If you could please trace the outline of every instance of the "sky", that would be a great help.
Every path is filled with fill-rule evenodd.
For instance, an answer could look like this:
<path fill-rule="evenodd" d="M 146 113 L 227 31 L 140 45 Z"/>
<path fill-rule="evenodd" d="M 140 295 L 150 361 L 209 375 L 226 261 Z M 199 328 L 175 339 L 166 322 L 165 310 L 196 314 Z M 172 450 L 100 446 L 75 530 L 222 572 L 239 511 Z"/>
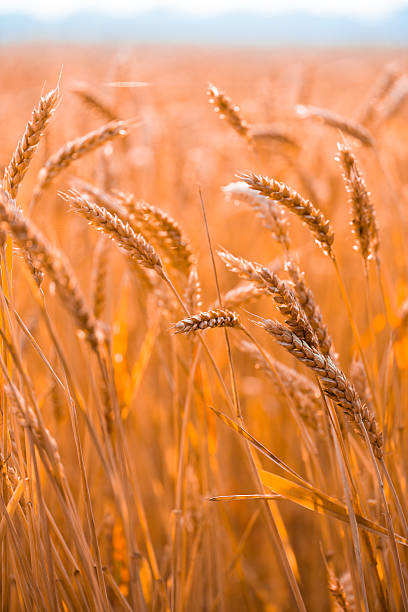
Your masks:
<path fill-rule="evenodd" d="M 289 10 L 305 10 L 309 12 L 327 14 L 342 14 L 376 18 L 392 10 L 408 5 L 408 0 L 206 0 L 202 2 L 195 0 L 114 0 L 72 0 L 65 2 L 58 0 L 8 0 L 0 0 L 0 13 L 24 12 L 42 17 L 57 17 L 81 10 L 98 10 L 99 12 L 119 14 L 134 13 L 158 7 L 163 7 L 186 10 L 191 12 L 208 14 L 234 10 L 241 10 L 255 12 L 285 12 Z"/>

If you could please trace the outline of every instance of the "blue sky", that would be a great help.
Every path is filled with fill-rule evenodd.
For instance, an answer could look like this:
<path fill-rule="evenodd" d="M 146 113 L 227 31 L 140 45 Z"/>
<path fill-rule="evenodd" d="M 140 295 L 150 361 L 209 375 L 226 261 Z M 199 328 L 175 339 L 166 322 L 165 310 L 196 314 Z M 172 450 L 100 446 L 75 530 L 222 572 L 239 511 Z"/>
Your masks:
<path fill-rule="evenodd" d="M 53 17 L 65 15 L 80 10 L 97 10 L 109 13 L 119 14 L 133 13 L 159 7 L 166 7 L 186 10 L 196 13 L 214 13 L 235 10 L 245 10 L 271 13 L 297 9 L 324 14 L 344 14 L 375 18 L 394 9 L 400 8 L 408 5 L 408 0 L 206 0 L 202 2 L 191 0 L 114 0 L 71 0 L 67 2 L 62 2 L 58 0 L 8 0 L 0 0 L 0 12 L 4 13 L 20 11 L 37 15 L 43 17 Z"/>

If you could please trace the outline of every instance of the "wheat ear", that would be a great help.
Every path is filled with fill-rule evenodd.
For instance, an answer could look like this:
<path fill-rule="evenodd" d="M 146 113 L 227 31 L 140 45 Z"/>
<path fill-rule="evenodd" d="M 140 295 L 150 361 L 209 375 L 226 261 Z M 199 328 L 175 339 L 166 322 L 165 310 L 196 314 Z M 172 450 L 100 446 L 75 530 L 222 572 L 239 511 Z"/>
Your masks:
<path fill-rule="evenodd" d="M 298 216 L 308 226 L 315 236 L 316 241 L 321 247 L 325 253 L 332 257 L 332 246 L 334 239 L 334 234 L 329 221 L 324 216 L 322 212 L 313 205 L 310 201 L 305 199 L 292 188 L 271 178 L 265 177 L 251 173 L 249 174 L 240 174 L 237 176 L 244 181 L 254 190 L 272 200 L 281 204 Z"/>
<path fill-rule="evenodd" d="M 228 199 L 232 199 L 247 203 L 255 212 L 260 219 L 263 225 L 271 234 L 273 238 L 283 247 L 285 251 L 289 251 L 291 246 L 289 232 L 289 224 L 283 209 L 277 204 L 267 197 L 256 192 L 244 181 L 237 181 L 229 184 L 222 188 Z"/>
<path fill-rule="evenodd" d="M 13 236 L 17 244 L 23 251 L 28 253 L 34 268 L 46 271 L 53 281 L 65 307 L 71 312 L 79 329 L 84 332 L 88 341 L 95 350 L 103 339 L 103 334 L 98 323 L 89 308 L 73 271 L 69 263 L 60 251 L 49 243 L 39 230 L 22 212 L 9 197 L 7 192 L 0 191 L 0 221 Z"/>
<path fill-rule="evenodd" d="M 96 130 L 91 132 L 80 138 L 78 138 L 67 143 L 56 152 L 46 163 L 39 173 L 33 195 L 33 204 L 37 201 L 43 190 L 47 188 L 53 181 L 57 175 L 67 168 L 76 160 L 100 147 L 107 142 L 119 137 L 125 136 L 132 125 L 132 122 L 120 121 L 115 121 L 107 124 Z"/>
<path fill-rule="evenodd" d="M 360 250 L 364 260 L 366 262 L 370 259 L 378 257 L 379 243 L 379 233 L 376 220 L 375 210 L 371 200 L 370 195 L 363 177 L 358 166 L 356 158 L 349 147 L 343 144 L 338 143 L 338 154 L 335 159 L 342 165 L 344 180 L 347 192 L 349 193 L 352 212 L 352 225 L 355 236 L 356 236 L 357 246 Z"/>
<path fill-rule="evenodd" d="M 235 312 L 225 309 L 218 308 L 206 312 L 202 312 L 195 314 L 183 319 L 172 325 L 171 329 L 173 330 L 175 334 L 188 333 L 195 331 L 203 331 L 209 328 L 221 327 L 240 328 L 241 326 L 239 317 Z"/>
<path fill-rule="evenodd" d="M 312 291 L 305 283 L 304 276 L 299 267 L 293 260 L 288 260 L 285 266 L 293 283 L 294 289 L 297 297 L 308 319 L 310 324 L 316 335 L 319 343 L 319 346 L 323 354 L 329 355 L 332 347 L 332 340 L 328 332 L 327 325 L 324 324 L 323 317 L 320 308 L 316 302 Z"/>
<path fill-rule="evenodd" d="M 131 194 L 118 194 L 119 200 L 126 209 L 129 216 L 129 222 L 140 229 L 156 247 L 162 251 L 167 263 L 183 274 L 188 277 L 192 268 L 196 263 L 196 257 L 191 246 L 190 242 L 183 232 L 179 225 L 173 218 L 160 208 L 153 206 L 145 202 L 137 202 Z"/>
<path fill-rule="evenodd" d="M 19 186 L 23 179 L 27 171 L 32 158 L 38 147 L 41 137 L 55 110 L 59 100 L 59 88 L 57 87 L 41 98 L 38 107 L 34 108 L 31 119 L 27 124 L 22 139 L 18 144 L 9 164 L 4 171 L 3 184 L 3 189 L 8 192 L 13 199 L 16 198 Z"/>
<path fill-rule="evenodd" d="M 107 102 L 103 99 L 98 91 L 86 83 L 79 83 L 72 89 L 72 93 L 78 97 L 82 102 L 85 105 L 96 112 L 108 122 L 116 121 L 120 118 L 117 115 Z"/>
<path fill-rule="evenodd" d="M 375 417 L 361 400 L 351 382 L 345 375 L 333 362 L 329 356 L 325 356 L 318 350 L 310 346 L 285 326 L 276 321 L 264 319 L 256 323 L 273 336 L 279 344 L 317 374 L 325 394 L 339 406 L 347 417 L 356 425 L 360 433 L 367 432 L 373 451 L 377 458 L 383 458 L 383 436 L 379 428 Z"/>
<path fill-rule="evenodd" d="M 237 274 L 242 278 L 252 281 L 266 293 L 272 296 L 278 309 L 286 317 L 286 322 L 290 327 L 298 336 L 303 338 L 313 346 L 317 344 L 317 339 L 313 330 L 305 314 L 289 284 L 278 277 L 276 273 L 257 263 L 248 261 L 240 257 L 237 257 L 224 250 L 225 251 L 218 251 L 218 254 L 228 269 Z"/>
<path fill-rule="evenodd" d="M 88 200 L 81 194 L 72 190 L 67 194 L 60 194 L 70 205 L 72 210 L 89 221 L 89 223 L 99 229 L 114 241 L 121 250 L 128 256 L 130 260 L 134 261 L 143 267 L 154 270 L 159 276 L 163 276 L 163 268 L 161 260 L 151 244 L 145 240 L 141 234 L 136 234 L 130 225 L 122 220 L 119 216 L 111 213 L 104 208 L 93 203 Z"/>
<path fill-rule="evenodd" d="M 225 119 L 238 134 L 248 140 L 251 140 L 251 134 L 250 129 L 246 121 L 242 118 L 239 106 L 233 104 L 232 100 L 222 91 L 210 83 L 207 90 L 207 94 L 209 97 L 209 101 L 213 106 L 215 111 L 221 119 Z"/>

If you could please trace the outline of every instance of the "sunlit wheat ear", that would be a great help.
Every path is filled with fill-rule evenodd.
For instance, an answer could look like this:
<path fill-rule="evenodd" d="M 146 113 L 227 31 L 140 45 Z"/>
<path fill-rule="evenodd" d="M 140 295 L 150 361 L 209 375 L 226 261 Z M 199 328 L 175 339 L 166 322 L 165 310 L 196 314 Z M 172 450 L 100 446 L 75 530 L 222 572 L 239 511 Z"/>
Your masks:
<path fill-rule="evenodd" d="M 130 194 L 124 194 L 118 193 L 117 196 L 122 205 L 126 208 L 130 223 L 135 227 L 139 227 L 141 232 L 148 238 L 163 255 L 165 262 L 188 277 L 192 268 L 196 263 L 196 257 L 194 253 L 190 242 L 178 224 L 171 216 L 161 209 L 144 202 L 139 202 Z"/>
<path fill-rule="evenodd" d="M 60 173 L 71 165 L 75 161 L 105 144 L 107 142 L 126 135 L 131 127 L 137 126 L 136 122 L 122 121 L 115 121 L 107 124 L 98 129 L 67 143 L 56 152 L 46 163 L 39 173 L 33 195 L 33 202 L 37 201 L 43 190 L 47 188 Z"/>
<path fill-rule="evenodd" d="M 251 173 L 247 174 L 243 173 L 236 176 L 247 183 L 253 190 L 282 205 L 295 214 L 307 225 L 314 235 L 317 242 L 325 253 L 333 258 L 332 250 L 332 246 L 334 239 L 334 234 L 329 220 L 325 218 L 324 214 L 309 201 L 305 199 L 292 188 L 271 178 L 258 175 Z"/>
<path fill-rule="evenodd" d="M 267 294 L 271 295 L 278 309 L 286 319 L 286 322 L 295 333 L 309 342 L 313 346 L 317 345 L 317 339 L 313 330 L 305 314 L 288 282 L 281 280 L 276 273 L 261 265 L 255 262 L 251 262 L 239 257 L 237 257 L 224 250 L 217 253 L 228 269 L 236 273 L 242 278 L 255 282 L 258 287 Z"/>
<path fill-rule="evenodd" d="M 57 87 L 41 98 L 38 106 L 33 110 L 31 119 L 27 124 L 23 136 L 16 149 L 9 164 L 4 171 L 3 184 L 3 189 L 8 192 L 13 199 L 16 198 L 19 186 L 22 181 L 31 161 L 38 147 L 42 135 L 56 109 L 59 99 L 59 88 Z"/>
<path fill-rule="evenodd" d="M 319 388 L 307 378 L 295 370 L 287 366 L 267 353 L 268 362 L 254 344 L 244 340 L 239 342 L 238 346 L 245 354 L 249 356 L 258 370 L 272 382 L 278 393 L 282 393 L 281 384 L 282 384 L 294 403 L 302 419 L 309 428 L 320 432 L 321 428 L 320 419 L 322 412 L 320 393 Z M 274 369 L 272 371 L 271 363 Z"/>
<path fill-rule="evenodd" d="M 342 409 L 346 417 L 356 425 L 358 431 L 362 432 L 362 427 L 366 429 L 374 454 L 379 458 L 383 457 L 383 436 L 379 428 L 375 417 L 359 397 L 353 385 L 345 375 L 333 362 L 329 356 L 325 356 L 318 350 L 310 346 L 285 326 L 276 321 L 268 319 L 264 319 L 255 322 L 275 338 L 279 344 L 317 374 L 325 394 L 331 399 Z"/>
<path fill-rule="evenodd" d="M 269 198 L 256 192 L 244 181 L 237 181 L 229 184 L 222 188 L 227 198 L 247 203 L 255 212 L 260 219 L 263 225 L 271 234 L 273 238 L 288 252 L 291 246 L 289 232 L 289 224 L 284 211 L 280 206 Z"/>
<path fill-rule="evenodd" d="M 239 105 L 234 105 L 230 97 L 210 83 L 207 89 L 207 94 L 209 97 L 209 102 L 214 106 L 214 111 L 218 114 L 220 118 L 226 120 L 230 125 L 240 136 L 250 140 L 251 138 L 251 134 L 250 129 L 247 123 L 241 116 Z"/>
<path fill-rule="evenodd" d="M 378 125 L 384 123 L 396 116 L 403 106 L 408 96 L 408 75 L 404 75 L 394 83 L 393 86 L 388 93 L 388 96 L 384 99 L 382 107 L 378 114 L 378 120 L 375 125 Z"/>
<path fill-rule="evenodd" d="M 332 348 L 332 340 L 328 332 L 327 325 L 324 324 L 323 317 L 320 308 L 316 302 L 313 293 L 304 280 L 304 275 L 297 264 L 292 260 L 288 260 L 285 265 L 293 284 L 296 295 L 318 339 L 320 349 L 324 355 L 329 355 Z"/>
<path fill-rule="evenodd" d="M 172 325 L 171 329 L 175 334 L 188 333 L 196 331 L 203 331 L 209 328 L 223 327 L 236 328 L 241 328 L 241 325 L 239 317 L 235 312 L 225 309 L 214 309 L 207 312 L 202 312 L 183 319 Z"/>
<path fill-rule="evenodd" d="M 370 124 L 378 113 L 380 104 L 387 95 L 401 75 L 401 70 L 395 63 L 388 64 L 375 82 L 368 99 L 361 111 L 359 115 L 359 122 L 362 124 Z"/>
<path fill-rule="evenodd" d="M 40 231 L 16 206 L 14 201 L 10 199 L 8 193 L 0 190 L 0 224 L 11 233 L 18 247 L 27 255 L 30 271 L 43 271 L 54 281 L 56 289 L 65 307 L 72 315 L 78 327 L 91 345 L 96 351 L 98 346 L 104 337 L 99 325 L 88 306 L 75 275 L 69 263 L 62 253 L 54 246 L 50 244 Z"/>
<path fill-rule="evenodd" d="M 367 186 L 358 166 L 356 158 L 348 146 L 338 143 L 338 153 L 335 159 L 341 164 L 343 171 L 343 176 L 347 192 L 349 193 L 352 215 L 352 225 L 357 243 L 357 248 L 359 248 L 363 257 L 366 262 L 370 259 L 378 257 L 379 243 L 379 233 L 376 220 L 375 210 Z"/>
<path fill-rule="evenodd" d="M 98 114 L 107 122 L 117 121 L 119 118 L 113 109 L 105 99 L 103 99 L 99 91 L 93 88 L 88 83 L 77 83 L 71 91 L 75 95 L 81 100 L 83 104 Z"/>
<path fill-rule="evenodd" d="M 305 119 L 311 118 L 320 120 L 325 124 L 329 126 L 340 130 L 344 133 L 349 135 L 360 141 L 363 145 L 374 147 L 375 143 L 373 136 L 370 133 L 363 125 L 351 119 L 342 116 L 329 110 L 313 106 L 298 105 L 296 108 L 296 113 L 300 118 Z"/>
<path fill-rule="evenodd" d="M 129 259 L 134 261 L 143 267 L 152 269 L 161 276 L 164 274 L 161 260 L 151 244 L 145 240 L 141 234 L 136 234 L 131 227 L 117 216 L 112 214 L 104 208 L 93 203 L 88 200 L 81 194 L 72 190 L 67 194 L 60 194 L 70 205 L 72 210 L 89 221 L 91 225 L 104 232 L 126 255 Z"/>

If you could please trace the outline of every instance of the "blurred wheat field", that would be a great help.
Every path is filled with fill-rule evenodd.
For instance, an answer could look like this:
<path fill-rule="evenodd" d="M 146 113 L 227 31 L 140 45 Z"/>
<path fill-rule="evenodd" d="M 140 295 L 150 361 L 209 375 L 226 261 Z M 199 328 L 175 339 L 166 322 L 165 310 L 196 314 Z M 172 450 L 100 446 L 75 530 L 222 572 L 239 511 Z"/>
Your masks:
<path fill-rule="evenodd" d="M 407 248 L 408 118 L 406 60 L 402 53 L 384 52 L 135 48 L 129 49 L 58 47 L 5 47 L 0 68 L 1 266 L 1 522 L 1 610 L 357 610 L 407 610 L 407 486 L 408 252 Z"/>

